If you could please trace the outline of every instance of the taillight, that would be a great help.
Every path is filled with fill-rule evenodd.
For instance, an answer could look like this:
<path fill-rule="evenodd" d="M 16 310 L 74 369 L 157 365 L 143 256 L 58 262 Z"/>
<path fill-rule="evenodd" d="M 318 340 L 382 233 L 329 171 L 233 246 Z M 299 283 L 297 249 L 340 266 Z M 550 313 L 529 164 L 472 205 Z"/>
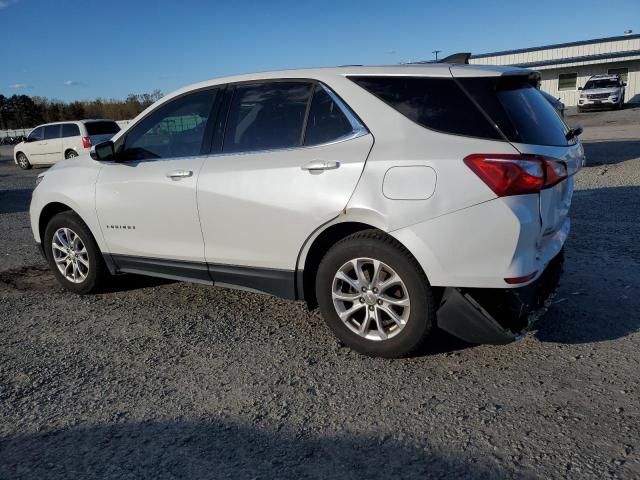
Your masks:
<path fill-rule="evenodd" d="M 489 186 L 499 197 L 538 192 L 545 188 L 553 186 L 567 177 L 567 171 L 566 164 L 561 161 L 541 156 L 524 154 L 520 155 L 500 154 L 471 154 L 464 159 L 465 164 Z"/>
<path fill-rule="evenodd" d="M 84 148 L 86 149 L 91 147 L 91 142 L 90 137 L 86 136 L 88 137 L 82 137 L 82 141 L 83 147 Z"/>

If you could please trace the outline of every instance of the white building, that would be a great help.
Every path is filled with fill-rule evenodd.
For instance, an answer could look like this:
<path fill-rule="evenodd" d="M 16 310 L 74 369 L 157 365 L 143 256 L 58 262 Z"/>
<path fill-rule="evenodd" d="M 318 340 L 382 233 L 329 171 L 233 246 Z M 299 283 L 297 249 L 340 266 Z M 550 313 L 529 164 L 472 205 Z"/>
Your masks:
<path fill-rule="evenodd" d="M 542 80 L 541 89 L 559 98 L 568 106 L 576 106 L 578 96 L 578 87 L 582 87 L 593 74 L 619 73 L 627 84 L 625 100 L 628 103 L 640 103 L 640 34 L 627 35 L 521 49 L 473 55 L 469 59 L 470 64 L 509 65 L 530 68 L 540 72 Z"/>

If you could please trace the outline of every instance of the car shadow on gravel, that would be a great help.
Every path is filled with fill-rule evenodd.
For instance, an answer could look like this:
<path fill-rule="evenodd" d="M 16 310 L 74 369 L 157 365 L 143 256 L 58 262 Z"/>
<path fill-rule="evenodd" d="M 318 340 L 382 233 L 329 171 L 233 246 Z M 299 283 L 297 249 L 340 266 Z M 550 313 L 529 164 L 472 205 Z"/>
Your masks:
<path fill-rule="evenodd" d="M 626 161 L 640 158 L 640 140 L 621 140 L 617 141 L 590 141 L 583 143 L 587 161 L 587 166 L 607 165 L 620 163 Z"/>
<path fill-rule="evenodd" d="M 0 191 L 0 214 L 15 213 L 24 212 L 28 211 L 33 189 L 9 189 Z"/>
<path fill-rule="evenodd" d="M 453 455 L 444 455 L 407 445 L 385 436 L 368 438 L 348 435 L 322 437 L 315 434 L 293 434 L 216 420 L 197 422 L 148 422 L 84 427 L 0 437 L 0 478 L 66 480 L 93 478 L 111 479 L 138 478 L 160 479 L 165 478 L 230 478 L 234 479 L 265 478 L 420 478 L 518 478 L 517 472 L 508 472 L 503 468 L 460 459 Z"/>

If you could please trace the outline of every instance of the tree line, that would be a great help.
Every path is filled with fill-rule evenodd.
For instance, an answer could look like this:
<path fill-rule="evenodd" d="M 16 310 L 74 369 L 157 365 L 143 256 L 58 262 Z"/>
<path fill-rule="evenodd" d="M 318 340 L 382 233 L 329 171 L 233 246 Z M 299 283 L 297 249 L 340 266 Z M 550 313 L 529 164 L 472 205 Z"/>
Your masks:
<path fill-rule="evenodd" d="M 151 93 L 135 94 L 130 94 L 123 100 L 98 98 L 94 100 L 66 102 L 37 96 L 17 95 L 6 97 L 0 94 L 0 130 L 8 130 L 26 128 L 32 128 L 43 123 L 78 120 L 90 118 L 106 118 L 116 120 L 132 119 L 150 105 L 162 97 L 161 91 L 156 90 Z"/>

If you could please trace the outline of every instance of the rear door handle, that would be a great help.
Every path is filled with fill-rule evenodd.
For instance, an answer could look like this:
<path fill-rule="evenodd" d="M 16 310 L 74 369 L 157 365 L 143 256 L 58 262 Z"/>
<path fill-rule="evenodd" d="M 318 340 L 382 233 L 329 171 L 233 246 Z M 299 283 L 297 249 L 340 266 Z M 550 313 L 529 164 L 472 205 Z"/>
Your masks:
<path fill-rule="evenodd" d="M 182 178 L 190 177 L 193 175 L 193 171 L 187 170 L 173 170 L 175 171 L 168 172 L 166 175 L 167 177 L 172 179 L 173 180 L 178 180 Z"/>
<path fill-rule="evenodd" d="M 314 171 L 329 170 L 336 169 L 340 167 L 340 163 L 336 161 L 323 161 L 315 160 L 317 161 L 312 161 L 306 164 L 301 167 L 302 170 L 310 171 Z"/>

